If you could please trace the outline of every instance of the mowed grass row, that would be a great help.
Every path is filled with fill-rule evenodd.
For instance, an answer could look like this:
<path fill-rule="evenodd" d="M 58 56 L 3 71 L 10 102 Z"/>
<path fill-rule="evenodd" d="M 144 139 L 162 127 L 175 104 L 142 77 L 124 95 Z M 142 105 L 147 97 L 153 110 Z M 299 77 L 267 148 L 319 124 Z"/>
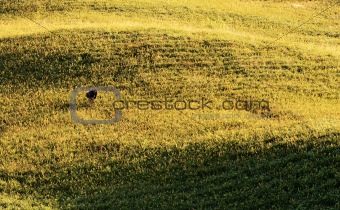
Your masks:
<path fill-rule="evenodd" d="M 339 137 L 330 136 L 291 143 L 272 144 L 268 142 L 263 148 L 255 145 L 246 145 L 242 142 L 228 141 L 220 144 L 212 143 L 194 143 L 183 148 L 174 147 L 152 148 L 140 146 L 134 147 L 125 147 L 121 144 L 110 143 L 104 144 L 93 143 L 84 148 L 84 143 L 80 143 L 76 151 L 65 154 L 68 160 L 64 162 L 57 158 L 56 150 L 61 147 L 65 148 L 69 143 L 51 145 L 45 155 L 39 159 L 44 162 L 25 172 L 3 173 L 1 185 L 7 199 L 2 199 L 2 207 L 11 203 L 7 200 L 13 200 L 14 205 L 24 206 L 22 203 L 28 200 L 33 207 L 48 206 L 77 209 L 100 208 L 138 209 L 147 208 L 177 209 L 200 208 L 327 208 L 335 209 L 338 207 L 339 193 L 339 163 L 338 159 Z M 21 196 L 14 197 L 18 192 Z"/>
<path fill-rule="evenodd" d="M 260 34 L 256 41 L 225 37 L 207 32 L 199 33 L 171 29 L 161 30 L 156 28 L 134 30 L 108 29 L 56 30 L 55 35 L 47 33 L 4 38 L 0 40 L 1 99 L 0 196 L 0 207 L 23 208 L 98 208 L 131 209 L 152 208 L 156 209 L 261 208 L 339 208 L 339 203 L 339 64 L 336 48 L 327 48 L 326 52 L 303 49 L 305 45 L 287 41 L 273 44 L 269 47 L 260 41 L 265 36 Z M 130 109 L 123 111 L 123 119 L 115 125 L 78 125 L 70 119 L 69 108 L 70 92 L 75 88 L 84 86 L 110 86 L 120 90 L 124 99 L 161 99 L 165 97 L 176 99 L 198 99 L 202 97 L 212 100 L 216 104 L 227 97 L 234 97 L 266 99 L 270 101 L 271 113 L 270 117 L 262 117 L 246 111 L 227 111 L 215 106 L 213 110 L 188 111 L 164 110 L 159 111 Z M 145 1 L 141 11 L 127 3 L 117 3 L 117 8 L 123 8 L 120 15 L 131 18 L 131 12 L 141 15 L 141 21 L 152 14 L 159 14 L 161 3 Z M 98 116 L 112 116 L 112 102 L 104 93 L 100 93 L 95 107 L 89 107 L 84 100 L 78 103 L 80 113 L 82 107 L 98 112 Z M 39 6 L 34 9 L 20 10 L 20 4 L 15 4 L 12 12 L 7 12 L 6 19 L 15 11 L 19 18 L 22 11 L 34 16 L 38 13 L 48 16 L 48 12 Z M 293 37 L 301 37 L 314 45 L 318 43 L 305 27 Z M 208 17 L 213 7 L 209 5 L 206 9 L 198 8 L 194 16 Z M 332 19 L 322 18 L 322 24 L 312 31 L 321 31 L 326 24 L 334 25 Z M 94 4 L 98 10 L 112 12 L 109 4 L 105 8 L 102 3 Z M 252 117 L 210 117 L 209 113 Z M 166 20 L 176 20 L 176 16 L 188 13 L 174 14 L 174 19 L 170 18 L 171 11 L 165 10 Z M 327 38 L 323 36 L 328 42 L 320 48 L 338 40 L 334 36 Z M 240 2 L 232 8 L 241 10 L 244 5 Z M 79 10 L 76 6 L 71 6 L 67 18 L 72 16 L 72 9 Z M 173 1 L 167 5 L 171 8 L 181 3 Z M 196 114 L 207 114 L 205 118 L 198 118 Z M 337 34 L 336 29 L 328 29 L 333 34 Z M 246 28 L 240 23 L 235 24 L 241 28 Z M 257 22 L 250 21 L 256 29 Z M 57 9 L 49 12 L 63 11 Z"/>

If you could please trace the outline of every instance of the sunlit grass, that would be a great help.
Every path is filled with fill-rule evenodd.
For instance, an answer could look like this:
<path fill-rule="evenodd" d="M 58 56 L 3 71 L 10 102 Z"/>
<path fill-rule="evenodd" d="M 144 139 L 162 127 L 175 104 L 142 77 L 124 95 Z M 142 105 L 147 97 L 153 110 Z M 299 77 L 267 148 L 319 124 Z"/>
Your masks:
<path fill-rule="evenodd" d="M 339 34 L 339 6 L 335 6 L 297 29 L 294 28 L 333 3 L 330 1 L 277 2 L 273 1 L 176 1 L 94 1 L 88 0 L 68 3 L 64 1 L 22 1 L 18 4 L 1 3 L 0 29 L 0 208 L 16 208 L 129 209 L 147 208 L 158 209 L 263 208 L 339 208 L 338 159 L 340 125 Z M 135 106 L 122 110 L 123 116 L 118 123 L 110 125 L 83 125 L 75 123 L 70 116 L 70 95 L 76 87 L 110 86 L 119 90 L 123 100 L 163 100 L 167 97 L 173 100 L 211 100 L 212 109 L 186 110 L 141 110 Z M 114 113 L 114 94 L 99 91 L 98 98 L 92 104 L 85 98 L 85 91 L 77 94 L 77 115 L 82 119 L 111 119 Z M 249 110 L 223 110 L 220 104 L 225 100 L 238 97 L 242 100 L 267 100 L 270 104 L 270 112 L 265 115 Z"/>

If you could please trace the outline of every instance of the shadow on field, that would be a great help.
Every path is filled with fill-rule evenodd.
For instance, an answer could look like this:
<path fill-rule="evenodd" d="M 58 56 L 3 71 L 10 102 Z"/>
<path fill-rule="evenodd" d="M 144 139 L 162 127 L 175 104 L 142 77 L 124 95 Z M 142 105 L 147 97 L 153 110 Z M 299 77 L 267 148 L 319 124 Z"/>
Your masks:
<path fill-rule="evenodd" d="M 0 40 L 3 50 L 0 54 L 0 67 L 2 71 L 2 76 L 0 80 L 0 85 L 9 83 L 20 86 L 24 85 L 31 88 L 44 86 L 57 87 L 64 83 L 70 83 L 72 80 L 77 82 L 77 78 L 81 78 L 88 80 L 91 78 L 90 65 L 95 62 L 94 59 L 84 53 L 76 52 L 72 51 L 65 43 L 56 46 L 55 42 L 62 41 L 46 36 L 37 37 L 31 36 L 16 38 L 8 38 Z M 86 62 L 80 59 L 87 56 Z"/>
<path fill-rule="evenodd" d="M 339 191 L 340 187 L 339 174 L 340 163 L 339 159 L 340 141 L 340 133 L 294 143 L 276 142 L 252 145 L 233 142 L 218 143 L 199 143 L 191 144 L 182 149 L 174 147 L 158 148 L 124 147 L 118 144 L 94 145 L 89 145 L 82 151 L 73 155 L 80 157 L 81 161 L 66 166 L 54 165 L 49 173 L 42 177 L 37 174 L 22 174 L 23 177 L 35 176 L 36 182 L 28 183 L 22 178 L 20 182 L 31 189 L 35 189 L 43 197 L 53 197 L 58 199 L 61 208 L 90 209 L 213 209 L 254 209 L 281 208 L 285 209 L 298 208 L 313 208 L 322 209 L 339 207 Z"/>
<path fill-rule="evenodd" d="M 121 84 L 128 83 L 137 86 L 147 86 L 156 80 L 146 81 L 145 77 L 153 78 L 155 73 L 160 77 L 168 78 L 173 84 L 173 79 L 180 80 L 181 76 L 197 74 L 208 75 L 217 75 L 221 76 L 231 72 L 245 74 L 245 70 L 239 66 L 235 59 L 231 48 L 232 43 L 221 40 L 195 40 L 188 37 L 174 37 L 160 32 L 142 31 L 121 31 L 117 32 L 82 30 L 61 30 L 53 33 L 59 35 L 46 34 L 0 39 L 0 66 L 1 72 L 0 85 L 11 83 L 18 86 L 39 87 L 51 86 L 55 88 L 62 87 L 77 86 L 87 84 L 101 84 L 116 83 Z"/>

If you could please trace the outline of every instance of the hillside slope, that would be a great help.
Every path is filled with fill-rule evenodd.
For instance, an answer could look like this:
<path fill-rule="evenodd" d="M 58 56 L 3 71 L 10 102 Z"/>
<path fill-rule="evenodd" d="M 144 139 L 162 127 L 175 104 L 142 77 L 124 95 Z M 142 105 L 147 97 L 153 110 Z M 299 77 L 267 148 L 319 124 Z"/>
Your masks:
<path fill-rule="evenodd" d="M 272 208 L 337 209 L 340 205 L 340 160 L 340 62 L 339 5 L 334 1 L 229 1 L 219 0 L 207 2 L 201 1 L 158 0 L 126 1 L 93 0 L 79 1 L 12 1 L 6 0 L 0 2 L 0 143 L 0 207 L 12 209 L 264 209 Z M 119 90 L 123 100 L 165 100 L 180 101 L 179 109 L 143 110 L 134 105 L 122 110 L 123 116 L 119 123 L 108 125 L 84 125 L 74 122 L 70 116 L 70 95 L 76 87 L 112 87 Z M 111 119 L 115 113 L 113 105 L 115 98 L 111 93 L 99 92 L 94 105 L 89 105 L 83 93 L 77 95 L 77 114 L 84 119 Z M 269 102 L 270 110 L 266 114 L 244 109 L 225 109 L 220 105 L 227 100 L 237 101 L 264 100 Z M 195 110 L 181 109 L 184 102 L 192 101 L 211 101 L 208 108 Z"/>

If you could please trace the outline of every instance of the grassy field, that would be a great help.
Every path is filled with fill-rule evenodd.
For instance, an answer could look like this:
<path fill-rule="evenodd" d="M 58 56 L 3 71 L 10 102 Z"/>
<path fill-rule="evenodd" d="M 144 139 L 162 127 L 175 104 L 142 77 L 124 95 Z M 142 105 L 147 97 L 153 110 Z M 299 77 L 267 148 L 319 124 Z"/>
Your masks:
<path fill-rule="evenodd" d="M 67 0 L 54 1 L 40 0 L 0 0 L 0 208 L 17 209 L 340 209 L 340 5 L 335 1 L 291 1 L 215 0 L 211 1 L 193 0 L 126 0 Z M 184 109 L 140 110 L 136 105 L 122 111 L 122 119 L 116 124 L 85 125 L 74 122 L 70 116 L 70 95 L 76 87 L 105 87 L 118 88 L 123 100 L 163 100 L 167 98 L 174 101 L 211 100 L 211 108 L 194 110 Z M 111 119 L 114 115 L 113 94 L 100 91 L 93 106 L 86 101 L 85 92 L 77 95 L 77 114 L 83 119 Z M 232 98 L 245 101 L 251 99 L 268 101 L 271 109 L 262 114 L 253 110 L 223 109 L 222 102 Z"/>

